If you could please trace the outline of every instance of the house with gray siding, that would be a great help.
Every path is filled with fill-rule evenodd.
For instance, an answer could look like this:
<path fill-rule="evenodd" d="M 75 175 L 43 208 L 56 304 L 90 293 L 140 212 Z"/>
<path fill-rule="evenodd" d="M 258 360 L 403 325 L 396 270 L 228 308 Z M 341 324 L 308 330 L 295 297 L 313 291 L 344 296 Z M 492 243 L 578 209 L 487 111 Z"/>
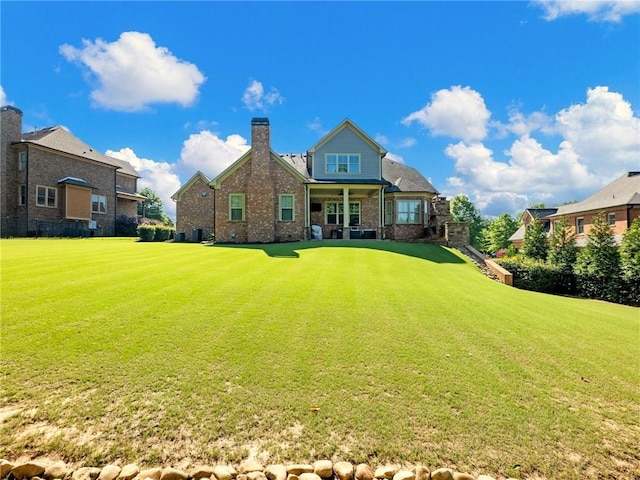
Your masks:
<path fill-rule="evenodd" d="M 116 218 L 121 217 L 137 217 L 137 205 L 146 199 L 137 193 L 138 174 L 128 162 L 103 155 L 59 125 L 22 134 L 22 112 L 13 106 L 3 106 L 0 110 L 1 117 L 0 200 L 1 236 L 116 236 Z"/>
<path fill-rule="evenodd" d="M 309 239 L 389 239 L 409 241 L 423 239 L 460 244 L 468 243 L 468 230 L 465 238 L 463 227 L 453 228 L 448 203 L 422 174 L 407 165 L 386 158 L 387 151 L 349 119 L 343 121 L 303 154 L 279 154 L 271 149 L 269 119 L 253 118 L 251 126 L 251 149 L 209 183 L 210 192 L 203 188 L 204 175 L 197 173 L 172 197 L 177 203 L 177 236 L 185 239 L 194 238 L 194 231 L 211 232 L 217 242 L 273 242 Z M 455 237 L 449 237 L 447 232 L 456 232 Z"/>

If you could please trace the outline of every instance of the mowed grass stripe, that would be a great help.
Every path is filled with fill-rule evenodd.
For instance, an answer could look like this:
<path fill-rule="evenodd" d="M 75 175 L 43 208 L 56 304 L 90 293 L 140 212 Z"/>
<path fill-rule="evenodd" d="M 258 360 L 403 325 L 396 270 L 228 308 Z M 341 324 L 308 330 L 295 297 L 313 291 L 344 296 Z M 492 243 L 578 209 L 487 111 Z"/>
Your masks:
<path fill-rule="evenodd" d="M 374 463 L 392 461 L 455 466 L 463 470 L 516 476 L 520 472 L 558 478 L 579 478 L 595 467 L 619 478 L 631 478 L 639 469 L 638 453 L 628 447 L 640 440 L 637 411 L 639 318 L 637 309 L 597 302 L 517 291 L 490 280 L 455 252 L 438 246 L 381 242 L 317 242 L 259 246 L 207 246 L 184 244 L 147 244 L 119 239 L 2 241 L 2 403 L 37 409 L 33 417 L 14 416 L 1 427 L 0 456 L 49 451 L 73 461 L 128 461 L 171 463 L 185 457 L 208 462 L 239 460 L 255 448 L 272 461 L 304 461 L 325 456 Z M 94 431 L 94 441 L 84 443 L 74 431 Z M 51 427 L 52 437 L 28 429 L 35 424 Z"/>

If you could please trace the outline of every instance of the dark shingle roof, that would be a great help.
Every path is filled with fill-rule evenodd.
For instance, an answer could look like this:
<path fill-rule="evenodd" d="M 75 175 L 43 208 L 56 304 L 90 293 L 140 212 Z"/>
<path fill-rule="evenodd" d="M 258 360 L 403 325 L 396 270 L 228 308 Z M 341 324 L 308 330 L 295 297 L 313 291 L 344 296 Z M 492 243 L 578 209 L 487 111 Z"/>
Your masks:
<path fill-rule="evenodd" d="M 419 172 L 415 169 L 404 164 L 385 158 L 382 159 L 382 177 L 392 185 L 384 190 L 387 192 L 427 192 L 437 194 L 439 193 L 435 187 Z"/>
<path fill-rule="evenodd" d="M 614 207 L 628 205 L 640 205 L 640 172 L 627 172 L 583 201 L 558 207 L 557 211 L 553 216 L 557 217 L 561 215 L 598 210 Z"/>
<path fill-rule="evenodd" d="M 95 161 L 114 167 L 118 168 L 120 173 L 138 177 L 138 174 L 129 162 L 107 156 L 95 150 L 60 126 L 56 126 L 28 133 L 22 135 L 22 142 L 30 143 L 38 145 Z"/>

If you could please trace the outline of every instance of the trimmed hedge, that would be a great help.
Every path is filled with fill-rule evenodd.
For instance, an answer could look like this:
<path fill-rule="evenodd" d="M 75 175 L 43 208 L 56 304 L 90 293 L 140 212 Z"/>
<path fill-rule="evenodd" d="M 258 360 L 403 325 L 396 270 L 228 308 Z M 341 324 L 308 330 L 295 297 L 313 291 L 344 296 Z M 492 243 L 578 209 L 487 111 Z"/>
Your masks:
<path fill-rule="evenodd" d="M 153 241 L 155 237 L 156 227 L 155 225 L 147 224 L 143 224 L 138 226 L 137 231 L 139 237 L 141 241 L 145 242 L 149 242 Z"/>
<path fill-rule="evenodd" d="M 596 275 L 580 274 L 563 272 L 560 267 L 545 262 L 524 257 L 517 256 L 498 259 L 494 260 L 513 275 L 513 286 L 522 289 L 539 292 L 563 295 L 576 295 L 581 297 L 599 299 L 634 306 L 640 306 L 640 281 L 636 279 L 626 279 L 621 276 L 609 277 Z"/>

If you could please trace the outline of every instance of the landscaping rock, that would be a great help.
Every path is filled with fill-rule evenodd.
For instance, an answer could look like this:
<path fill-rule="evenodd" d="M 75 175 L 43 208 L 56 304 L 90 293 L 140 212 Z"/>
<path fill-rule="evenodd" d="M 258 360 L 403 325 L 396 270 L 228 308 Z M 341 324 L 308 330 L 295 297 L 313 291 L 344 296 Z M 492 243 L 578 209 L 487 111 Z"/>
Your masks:
<path fill-rule="evenodd" d="M 288 465 L 286 468 L 287 473 L 290 474 L 298 475 L 299 476 L 304 473 L 313 473 L 314 469 L 312 465 L 308 464 L 291 464 L 293 465 Z"/>
<path fill-rule="evenodd" d="M 121 468 L 115 465 L 108 465 L 103 467 L 98 477 L 98 480 L 116 480 L 120 474 Z"/>
<path fill-rule="evenodd" d="M 264 471 L 254 471 L 247 474 L 246 475 L 248 480 L 267 480 L 267 478 L 263 472 Z"/>
<path fill-rule="evenodd" d="M 415 480 L 430 480 L 430 472 L 428 468 L 424 466 L 416 466 L 411 470 L 414 474 Z"/>
<path fill-rule="evenodd" d="M 476 480 L 476 477 L 468 473 L 454 472 L 453 475 L 453 479 L 456 480 Z"/>
<path fill-rule="evenodd" d="M 413 480 L 415 479 L 415 475 L 412 471 L 406 470 L 400 470 L 393 476 L 393 480 Z"/>
<path fill-rule="evenodd" d="M 72 476 L 72 480 L 96 480 L 100 473 L 102 469 L 95 467 L 81 467 L 73 472 Z M 153 480 L 158 480 L 157 478 Z"/>
<path fill-rule="evenodd" d="M 266 476 L 269 480 L 287 480 L 287 470 L 285 466 L 281 464 L 276 464 L 267 466 L 264 472 Z"/>
<path fill-rule="evenodd" d="M 158 467 L 155 468 L 147 469 L 140 472 L 138 476 L 139 480 L 145 480 L 149 479 L 154 480 L 159 480 L 162 473 L 162 469 Z"/>
<path fill-rule="evenodd" d="M 130 480 L 134 478 L 140 471 L 139 467 L 135 464 L 126 464 L 121 470 L 118 479 L 121 480 Z"/>
<path fill-rule="evenodd" d="M 477 480 L 495 480 L 494 477 L 492 477 L 488 475 L 480 475 Z"/>
<path fill-rule="evenodd" d="M 313 463 L 314 468 L 313 473 L 314 473 L 324 479 L 333 477 L 333 462 L 329 460 L 319 460 Z"/>
<path fill-rule="evenodd" d="M 167 467 L 162 470 L 160 480 L 186 480 L 188 477 L 187 473 L 183 471 L 171 467 Z"/>
<path fill-rule="evenodd" d="M 335 474 L 339 480 L 352 480 L 353 478 L 354 469 L 353 465 L 349 462 L 344 461 L 340 461 L 333 464 L 333 469 Z"/>
<path fill-rule="evenodd" d="M 373 480 L 374 476 L 374 471 L 369 465 L 365 464 L 359 464 L 355 467 L 355 471 L 354 475 L 356 480 Z"/>
<path fill-rule="evenodd" d="M 236 478 L 236 480 L 247 480 L 247 475 L 245 474 L 238 474 Z"/>
<path fill-rule="evenodd" d="M 69 472 L 66 464 L 62 461 L 58 461 L 50 465 L 45 468 L 44 477 L 46 480 L 50 480 L 61 479 L 65 478 Z M 4 476 L 0 476 L 0 478 L 4 478 Z"/>
<path fill-rule="evenodd" d="M 441 468 L 431 472 L 431 479 L 434 480 L 453 480 L 453 472 L 451 469 L 447 468 Z"/>
<path fill-rule="evenodd" d="M 306 472 L 304 473 L 303 473 L 299 476 L 299 480 L 321 480 L 321 477 L 320 477 L 316 474 L 312 472 Z"/>
<path fill-rule="evenodd" d="M 255 471 L 263 471 L 264 469 L 263 465 L 259 462 L 254 460 L 248 460 L 242 463 L 241 463 L 237 471 L 242 474 L 246 474 Z"/>
<path fill-rule="evenodd" d="M 214 468 L 210 466 L 204 466 L 200 465 L 195 467 L 191 476 L 194 480 L 199 480 L 203 478 L 210 478 L 214 473 Z"/>
<path fill-rule="evenodd" d="M 0 479 L 4 479 L 14 467 L 14 464 L 4 459 L 0 459 Z"/>
<path fill-rule="evenodd" d="M 395 474 L 397 473 L 398 469 L 397 467 L 389 465 L 385 466 L 380 466 L 375 469 L 374 474 L 375 478 L 384 479 L 392 479 Z"/>
<path fill-rule="evenodd" d="M 35 462 L 26 462 L 28 463 L 19 464 L 13 467 L 10 471 L 11 475 L 18 480 L 22 480 L 26 478 L 30 478 L 38 476 L 44 474 L 45 468 L 43 465 Z"/>
<path fill-rule="evenodd" d="M 216 465 L 213 472 L 217 480 L 231 480 L 237 477 L 237 472 L 235 468 L 231 466 L 225 465 Z"/>

